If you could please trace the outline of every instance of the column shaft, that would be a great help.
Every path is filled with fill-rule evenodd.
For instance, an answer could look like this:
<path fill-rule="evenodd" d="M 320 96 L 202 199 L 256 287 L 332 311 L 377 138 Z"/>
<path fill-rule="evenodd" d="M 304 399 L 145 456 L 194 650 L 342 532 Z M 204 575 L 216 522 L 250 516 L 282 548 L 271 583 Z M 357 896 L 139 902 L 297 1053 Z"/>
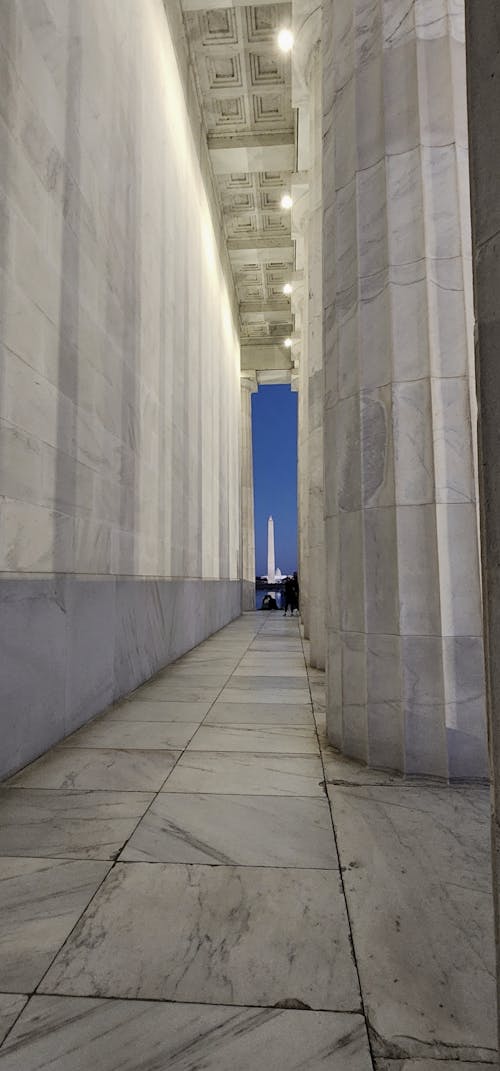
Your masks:
<path fill-rule="evenodd" d="M 242 611 L 255 610 L 255 549 L 253 463 L 252 432 L 251 394 L 257 390 L 255 381 L 250 378 L 242 378 L 241 383 L 241 527 L 242 549 Z"/>
<path fill-rule="evenodd" d="M 498 566 L 500 547 L 500 492 L 499 475 L 500 381 L 499 364 L 500 342 L 500 263 L 499 248 L 500 216 L 500 193 L 498 182 L 500 147 L 498 118 L 500 114 L 500 12 L 497 0 L 483 0 L 479 5 L 473 0 L 466 0 L 467 60 L 471 162 L 471 190 L 476 331 L 476 364 L 480 419 L 479 424 L 481 515 L 481 540 L 490 759 L 493 786 L 492 797 L 492 848 L 497 954 L 497 986 L 500 978 L 500 837 L 498 819 L 500 812 L 500 663 L 498 653 L 500 649 L 500 577 Z"/>
<path fill-rule="evenodd" d="M 328 575 L 328 726 L 331 742 L 372 765 L 443 777 L 483 776 L 486 771 L 480 592 L 473 434 L 474 405 L 470 251 L 468 232 L 468 173 L 463 10 L 440 3 L 438 12 L 423 3 L 353 0 L 338 4 L 326 0 L 324 11 L 324 278 L 326 497 Z"/>

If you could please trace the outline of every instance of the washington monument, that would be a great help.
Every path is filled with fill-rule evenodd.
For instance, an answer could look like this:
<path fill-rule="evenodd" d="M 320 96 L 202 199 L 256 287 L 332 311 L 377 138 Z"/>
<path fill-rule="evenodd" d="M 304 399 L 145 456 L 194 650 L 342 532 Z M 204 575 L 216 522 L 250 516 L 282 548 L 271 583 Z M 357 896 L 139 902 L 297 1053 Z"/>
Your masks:
<path fill-rule="evenodd" d="M 274 524 L 273 517 L 269 515 L 268 522 L 268 538 L 267 561 L 267 577 L 268 583 L 274 582 L 276 574 L 275 557 L 274 530 Z"/>

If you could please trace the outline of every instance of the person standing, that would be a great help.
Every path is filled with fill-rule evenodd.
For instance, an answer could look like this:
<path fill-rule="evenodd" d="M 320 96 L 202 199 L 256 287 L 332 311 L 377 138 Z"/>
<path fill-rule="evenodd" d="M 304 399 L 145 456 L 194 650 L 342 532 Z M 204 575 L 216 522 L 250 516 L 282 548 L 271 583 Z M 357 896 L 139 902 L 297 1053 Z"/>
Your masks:
<path fill-rule="evenodd" d="M 287 611 L 290 607 L 290 616 L 293 616 L 294 600 L 294 583 L 293 578 L 288 576 L 286 579 L 285 584 L 284 597 L 285 595 L 285 608 L 283 616 L 287 616 Z"/>
<path fill-rule="evenodd" d="M 295 610 L 299 613 L 299 588 L 298 575 L 295 570 L 293 577 L 291 581 L 292 599 L 292 617 Z"/>

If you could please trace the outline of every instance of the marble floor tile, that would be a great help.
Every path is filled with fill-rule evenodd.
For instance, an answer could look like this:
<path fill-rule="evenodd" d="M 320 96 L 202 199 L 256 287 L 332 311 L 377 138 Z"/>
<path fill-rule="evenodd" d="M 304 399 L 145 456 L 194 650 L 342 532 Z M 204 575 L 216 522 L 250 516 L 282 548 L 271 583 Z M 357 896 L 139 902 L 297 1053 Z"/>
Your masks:
<path fill-rule="evenodd" d="M 213 704 L 209 703 L 196 703 L 160 701 L 150 700 L 128 700 L 112 708 L 105 716 L 106 722 L 123 721 L 139 722 L 144 721 L 201 723 Z"/>
<path fill-rule="evenodd" d="M 18 788 L 0 789 L 0 855 L 16 856 L 114 859 L 155 796 L 151 793 L 134 792 L 42 790 Z"/>
<path fill-rule="evenodd" d="M 489 790 L 405 786 L 367 787 L 330 787 L 334 818 L 361 984 L 376 1056 L 394 1057 L 394 1045 L 402 1057 L 490 1060 L 496 1045 L 496 997 L 489 838 Z"/>
<path fill-rule="evenodd" d="M 143 685 L 137 690 L 129 695 L 128 699 L 141 700 L 152 699 L 156 701 L 162 700 L 179 702 L 183 701 L 191 703 L 205 702 L 210 705 L 217 698 L 222 687 L 214 687 L 210 685 L 192 684 L 188 678 L 184 681 L 176 681 L 172 682 L 159 680 Z"/>
<path fill-rule="evenodd" d="M 272 1009 L 212 1007 L 193 1004 L 168 1004 L 131 1001 L 36 996 L 31 1000 L 0 1053 L 0 1071 L 80 1071 L 171 1071 L 305 1071 L 372 1071 L 364 1022 L 361 1016 L 353 1014 Z"/>
<path fill-rule="evenodd" d="M 272 682 L 274 687 L 275 679 L 286 680 L 287 684 L 292 680 L 301 680 L 302 686 L 307 685 L 307 676 L 304 665 L 302 660 L 302 666 L 297 660 L 297 664 L 287 666 L 271 664 L 259 664 L 249 665 L 242 663 L 232 676 L 232 680 L 238 680 L 251 681 L 257 676 L 260 678 L 273 678 Z"/>
<path fill-rule="evenodd" d="M 262 676 L 255 674 L 250 677 L 238 677 L 235 673 L 231 678 L 231 682 L 230 687 L 243 691 L 257 692 L 271 689 L 297 692 L 308 691 L 307 677 L 305 674 L 303 678 L 291 678 L 287 676 L 274 676 L 270 677 L 267 675 Z"/>
<path fill-rule="evenodd" d="M 216 751 L 220 752 L 231 751 L 277 754 L 309 754 L 320 755 L 316 735 L 312 729 L 305 729 L 284 727 L 243 725 L 233 726 L 203 726 L 195 732 L 188 747 L 188 751 Z"/>
<path fill-rule="evenodd" d="M 272 687 L 266 688 L 241 688 L 233 686 L 232 678 L 230 684 L 220 693 L 220 699 L 225 702 L 233 703 L 237 702 L 275 704 L 281 703 L 285 704 L 302 705 L 311 701 L 308 690 L 300 688 L 276 688 Z"/>
<path fill-rule="evenodd" d="M 293 727 L 312 727 L 314 723 L 312 718 L 311 707 L 306 704 L 293 704 L 285 705 L 281 704 L 245 703 L 228 703 L 219 699 L 212 707 L 204 722 L 206 725 L 213 724 L 238 724 L 283 725 Z"/>
<path fill-rule="evenodd" d="M 22 993 L 31 992 L 37 985 L 108 871 L 110 864 L 94 861 L 87 861 L 14 858 L 1 858 L 0 863 L 0 975 L 2 988 L 8 991 Z"/>
<path fill-rule="evenodd" d="M 259 796 L 162 793 L 141 821 L 120 857 L 120 861 L 150 861 L 188 863 L 231 864 L 254 866 L 337 869 L 338 863 L 328 804 L 325 799 L 271 797 Z"/>
<path fill-rule="evenodd" d="M 159 750 L 171 749 L 180 750 L 184 749 L 198 729 L 198 723 L 184 722 L 167 723 L 154 721 L 149 722 L 145 721 L 134 722 L 103 719 L 80 730 L 68 738 L 61 746 L 67 748 L 97 748 Z"/>
<path fill-rule="evenodd" d="M 174 792 L 247 794 L 321 797 L 325 795 L 322 785 L 323 772 L 320 760 L 314 756 L 275 756 L 246 753 L 231 753 L 185 752 L 163 788 L 165 792 Z"/>
<path fill-rule="evenodd" d="M 27 996 L 16 994 L 4 994 L 0 993 L 0 1045 L 7 1033 L 26 1004 L 28 999 Z"/>
<path fill-rule="evenodd" d="M 401 786 L 405 784 L 405 780 L 401 775 L 394 772 L 372 769 L 346 757 L 329 746 L 322 734 L 320 740 L 326 780 L 327 784 L 351 785 L 370 785 L 375 786 L 394 785 Z M 315 713 L 315 717 L 321 717 Z"/>
<path fill-rule="evenodd" d="M 6 784 L 25 787 L 57 789 L 61 788 L 117 790 L 126 791 L 158 791 L 174 766 L 181 752 L 176 751 L 120 750 L 91 748 L 85 749 L 60 747 L 52 750 L 9 780 Z"/>
<path fill-rule="evenodd" d="M 351 956 L 345 907 L 339 877 L 334 871 L 136 863 L 117 863 L 54 962 L 42 983 L 41 992 L 65 995 L 107 996 L 248 1005 L 272 1005 L 285 1000 L 300 1001 L 317 1010 L 359 1011 L 359 997 L 356 974 Z"/>

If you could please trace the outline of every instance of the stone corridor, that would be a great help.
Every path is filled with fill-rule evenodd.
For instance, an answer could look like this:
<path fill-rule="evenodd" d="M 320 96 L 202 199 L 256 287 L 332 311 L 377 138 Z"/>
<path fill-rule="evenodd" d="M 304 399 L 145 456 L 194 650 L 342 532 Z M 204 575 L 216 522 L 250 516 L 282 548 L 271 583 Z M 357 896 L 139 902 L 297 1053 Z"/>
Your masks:
<path fill-rule="evenodd" d="M 0 944 L 1 1071 L 167 1071 L 300 1071 L 402 1071 L 432 1071 L 449 1061 L 456 1070 L 491 1068 L 495 1058 L 495 991 L 487 788 L 409 782 L 348 763 L 325 745 L 322 672 L 307 669 L 307 651 L 296 620 L 254 613 L 243 616 L 160 673 L 131 696 L 12 778 L 0 792 L 1 910 L 4 922 Z"/>

